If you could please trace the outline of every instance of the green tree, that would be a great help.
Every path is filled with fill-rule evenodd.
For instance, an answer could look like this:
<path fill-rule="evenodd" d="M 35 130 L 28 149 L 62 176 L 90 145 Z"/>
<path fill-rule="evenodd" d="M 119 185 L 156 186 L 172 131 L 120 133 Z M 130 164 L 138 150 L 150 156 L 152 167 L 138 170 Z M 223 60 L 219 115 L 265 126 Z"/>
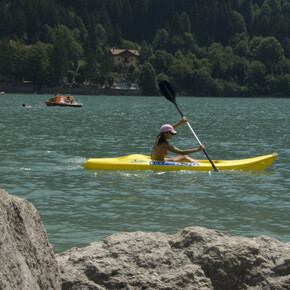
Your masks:
<path fill-rule="evenodd" d="M 127 40 L 123 40 L 123 47 L 121 48 L 125 49 L 138 50 L 139 50 L 139 47 L 137 43 Z"/>
<path fill-rule="evenodd" d="M 260 36 L 255 36 L 257 37 L 252 38 L 249 43 L 249 48 L 251 55 L 252 53 L 255 49 L 261 45 L 261 41 L 262 42 L 264 38 Z"/>
<path fill-rule="evenodd" d="M 185 33 L 191 33 L 191 23 L 189 18 L 186 12 L 184 11 L 183 11 L 180 16 L 180 21 L 181 29 L 180 33 L 184 34 Z"/>
<path fill-rule="evenodd" d="M 122 47 L 122 45 L 123 39 L 121 30 L 118 24 L 117 24 L 114 29 L 114 35 L 112 45 L 116 47 Z"/>
<path fill-rule="evenodd" d="M 62 38 L 64 42 L 64 45 L 68 53 L 68 57 L 70 61 L 74 62 L 81 58 L 83 55 L 83 50 L 81 45 L 76 41 L 74 33 L 64 25 L 57 25 L 55 29 L 56 37 Z"/>
<path fill-rule="evenodd" d="M 173 63 L 173 56 L 164 50 L 157 50 L 156 53 L 151 56 L 148 61 L 151 63 L 156 71 L 157 74 L 164 73 L 165 73 L 168 71 L 169 65 L 170 67 Z"/>
<path fill-rule="evenodd" d="M 198 48 L 197 43 L 195 39 L 191 33 L 184 33 L 183 36 L 184 44 L 182 48 L 183 53 L 194 52 L 199 49 Z"/>
<path fill-rule="evenodd" d="M 272 16 L 276 18 L 277 16 L 278 18 L 281 12 L 281 6 L 279 1 L 277 0 L 266 0 L 265 3 L 269 5 L 271 8 L 272 12 Z"/>
<path fill-rule="evenodd" d="M 40 34 L 40 38 L 42 42 L 47 43 L 54 43 L 56 38 L 56 34 L 55 30 L 51 27 L 48 25 L 46 24 L 42 26 Z"/>
<path fill-rule="evenodd" d="M 140 85 L 144 94 L 147 95 L 156 95 L 157 93 L 157 88 L 156 73 L 153 67 L 149 62 L 145 62 L 142 66 L 140 70 Z"/>
<path fill-rule="evenodd" d="M 284 53 L 286 58 L 290 59 L 290 38 L 286 37 L 283 41 L 283 45 Z M 290 7 L 290 4 L 289 5 Z"/>
<path fill-rule="evenodd" d="M 63 25 L 59 25 L 55 27 L 55 37 L 54 48 L 52 54 L 52 59 L 54 74 L 54 81 L 58 81 L 67 75 L 67 71 L 73 69 L 75 72 L 78 66 L 78 63 L 83 56 L 83 49 L 81 45 L 76 41 L 74 33 L 65 26 Z"/>
<path fill-rule="evenodd" d="M 134 35 L 133 28 L 134 28 L 133 21 L 133 13 L 131 3 L 132 2 L 128 0 L 124 0 L 120 3 L 122 3 L 121 14 L 119 20 L 119 24 L 122 29 L 123 27 L 123 30 L 124 38 L 131 39 L 131 36 Z"/>
<path fill-rule="evenodd" d="M 174 63 L 170 66 L 169 71 L 170 78 L 172 79 L 175 85 L 178 89 L 180 91 L 181 91 L 190 86 L 191 81 L 192 67 L 190 64 L 181 52 L 182 51 L 178 51 L 175 56 Z"/>
<path fill-rule="evenodd" d="M 224 47 L 219 43 L 214 43 L 210 46 L 209 51 L 209 59 L 211 63 L 212 71 L 212 76 L 213 78 L 217 78 L 226 79 L 227 76 L 230 71 L 233 61 L 233 51 L 231 47 L 227 46 L 228 47 Z"/>
<path fill-rule="evenodd" d="M 200 68 L 202 69 L 194 69 L 191 76 L 190 87 L 190 93 L 194 95 L 202 96 L 213 95 L 221 95 L 223 92 L 223 85 L 220 80 L 216 80 L 212 78 L 209 72 L 209 71 L 204 68 Z"/>
<path fill-rule="evenodd" d="M 146 61 L 152 56 L 153 52 L 151 46 L 147 44 L 147 43 L 144 39 L 141 43 L 140 54 L 139 61 L 141 65 L 145 63 L 145 61 Z"/>
<path fill-rule="evenodd" d="M 290 74 L 290 59 L 287 59 L 285 58 L 280 62 L 279 67 L 281 69 L 280 73 L 283 74 Z"/>
<path fill-rule="evenodd" d="M 249 53 L 249 48 L 248 44 L 246 40 L 240 40 L 242 41 L 238 42 L 234 48 L 234 53 L 239 56 L 243 57 L 247 57 Z"/>
<path fill-rule="evenodd" d="M 108 76 L 107 77 L 107 82 L 110 87 L 113 85 L 114 81 L 114 77 L 110 75 Z"/>
<path fill-rule="evenodd" d="M 104 28 L 106 32 L 108 39 L 108 40 L 111 44 L 113 40 L 113 33 L 112 26 L 111 22 L 110 17 L 106 8 L 105 5 L 104 5 L 99 12 L 98 18 L 100 19 L 100 22 Z"/>
<path fill-rule="evenodd" d="M 71 83 L 72 83 L 75 76 L 75 72 L 70 70 L 67 72 L 67 74 L 68 82 Z"/>
<path fill-rule="evenodd" d="M 11 49 L 10 42 L 8 38 L 7 38 L 0 40 L 0 74 L 8 78 L 11 78 L 15 69 L 14 61 L 13 58 L 13 54 Z"/>
<path fill-rule="evenodd" d="M 162 73 L 160 74 L 158 74 L 157 77 L 157 83 L 161 83 L 160 82 L 165 80 L 168 81 L 169 81 L 169 79 L 167 75 Z"/>
<path fill-rule="evenodd" d="M 276 38 L 272 37 L 267 37 L 263 39 L 262 40 L 259 45 L 254 48 L 251 53 L 252 59 L 254 59 L 260 61 L 265 64 L 267 68 L 270 73 L 275 72 L 277 71 L 279 63 L 283 60 L 284 56 L 284 51 L 280 43 Z"/>
<path fill-rule="evenodd" d="M 219 55 L 223 53 L 224 48 L 222 44 L 220 43 L 215 43 L 215 42 L 211 44 L 208 48 L 208 55 L 209 61 L 212 61 L 216 55 Z"/>
<path fill-rule="evenodd" d="M 177 12 L 176 11 L 174 15 L 173 15 L 171 27 L 172 31 L 170 32 L 174 35 L 175 34 L 177 35 L 181 33 L 182 33 L 182 25 L 179 13 Z"/>
<path fill-rule="evenodd" d="M 85 67 L 84 66 L 84 71 L 85 81 L 88 83 L 95 83 L 95 82 L 100 65 L 97 62 L 97 58 L 95 54 L 91 51 L 89 51 L 87 55 Z"/>
<path fill-rule="evenodd" d="M 240 11 L 243 16 L 244 16 L 247 27 L 248 30 L 250 31 L 253 19 L 253 5 L 252 0 L 243 0 L 241 3 L 240 7 Z"/>
<path fill-rule="evenodd" d="M 263 84 L 266 73 L 266 68 L 264 64 L 262 62 L 258 61 L 254 61 L 249 64 L 249 66 L 248 81 L 251 86 L 256 86 L 254 85 L 262 86 Z"/>
<path fill-rule="evenodd" d="M 13 73 L 15 79 L 19 81 L 21 81 L 26 78 L 27 78 L 27 72 L 29 69 L 28 62 L 28 58 L 30 49 L 31 48 L 25 45 L 24 45 L 19 41 L 10 41 L 10 49 L 13 54 L 13 61 L 15 68 L 14 72 Z"/>
<path fill-rule="evenodd" d="M 233 61 L 232 71 L 232 75 L 236 78 L 239 84 L 245 84 L 248 77 L 248 64 L 249 66 L 247 59 L 243 57 L 234 56 Z"/>
<path fill-rule="evenodd" d="M 69 68 L 69 54 L 66 46 L 65 41 L 61 35 L 57 33 L 51 57 L 51 60 L 53 69 L 52 80 L 54 81 L 58 81 L 62 80 L 63 77 L 66 76 L 66 73 Z"/>
<path fill-rule="evenodd" d="M 26 16 L 23 10 L 24 9 L 17 8 L 14 14 L 14 20 L 15 18 L 13 30 L 18 37 L 21 38 L 26 32 L 27 21 Z"/>
<path fill-rule="evenodd" d="M 163 50 L 167 49 L 168 46 L 169 34 L 166 29 L 158 29 L 156 34 L 153 40 L 152 45 L 154 50 Z"/>
<path fill-rule="evenodd" d="M 280 84 L 280 80 L 279 76 L 272 74 L 267 74 L 265 78 L 265 89 L 266 93 L 276 92 L 279 91 Z"/>
<path fill-rule="evenodd" d="M 225 55 L 216 55 L 213 60 L 212 63 L 212 77 L 214 78 L 218 78 L 225 79 L 227 75 L 228 65 L 227 59 L 223 56 Z"/>
<path fill-rule="evenodd" d="M 229 27 L 230 33 L 232 37 L 236 35 L 236 34 L 240 34 L 244 32 L 246 32 L 246 23 L 244 18 L 243 15 L 242 15 L 236 11 L 232 11 L 231 14 Z"/>
<path fill-rule="evenodd" d="M 107 33 L 103 26 L 100 24 L 98 24 L 95 29 L 96 31 L 97 45 L 102 48 L 108 44 L 108 40 Z"/>
<path fill-rule="evenodd" d="M 174 54 L 175 53 L 179 50 L 183 48 L 184 46 L 184 40 L 182 36 L 183 35 L 178 34 L 174 34 L 170 39 L 170 44 L 168 48 L 170 52 Z"/>
<path fill-rule="evenodd" d="M 256 34 L 264 36 L 268 36 L 271 29 L 271 24 L 272 10 L 270 6 L 265 2 L 264 3 L 262 6 L 261 11 L 259 15 L 259 17 L 257 21 L 257 30 Z"/>
<path fill-rule="evenodd" d="M 289 94 L 290 88 L 290 74 L 286 74 L 281 77 L 280 86 L 280 91 L 285 93 L 288 94 Z"/>
<path fill-rule="evenodd" d="M 32 80 L 35 84 L 42 85 L 46 83 L 48 75 L 48 69 L 50 64 L 50 60 L 48 52 L 49 50 L 49 46 L 53 46 L 51 45 L 47 45 L 41 42 L 39 42 L 34 45 L 31 48 L 29 55 L 29 60 L 30 73 Z"/>
<path fill-rule="evenodd" d="M 102 74 L 106 75 L 112 71 L 112 63 L 108 53 L 104 53 L 103 56 L 103 57 L 100 63 L 100 71 Z"/>

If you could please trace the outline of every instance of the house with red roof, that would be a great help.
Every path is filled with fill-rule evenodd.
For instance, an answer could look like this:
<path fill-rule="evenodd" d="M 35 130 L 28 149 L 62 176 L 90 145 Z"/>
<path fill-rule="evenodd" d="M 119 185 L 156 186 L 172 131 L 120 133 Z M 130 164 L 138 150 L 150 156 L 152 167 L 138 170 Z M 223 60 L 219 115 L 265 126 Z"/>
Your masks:
<path fill-rule="evenodd" d="M 132 64 L 136 69 L 137 67 L 137 57 L 140 55 L 137 50 L 123 49 L 117 49 L 113 48 L 109 50 L 109 53 L 112 60 L 112 64 L 117 67 L 120 63 L 121 64 L 125 67 L 130 67 Z"/>

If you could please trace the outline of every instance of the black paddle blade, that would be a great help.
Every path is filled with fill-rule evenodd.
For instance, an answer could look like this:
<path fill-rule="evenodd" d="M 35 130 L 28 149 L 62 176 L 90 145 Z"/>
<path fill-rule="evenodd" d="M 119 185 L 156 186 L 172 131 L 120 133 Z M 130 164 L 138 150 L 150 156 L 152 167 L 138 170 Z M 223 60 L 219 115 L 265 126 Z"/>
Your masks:
<path fill-rule="evenodd" d="M 169 83 L 168 81 L 164 80 L 160 82 L 159 85 L 160 90 L 163 96 L 175 104 L 175 93 L 173 89 Z"/>

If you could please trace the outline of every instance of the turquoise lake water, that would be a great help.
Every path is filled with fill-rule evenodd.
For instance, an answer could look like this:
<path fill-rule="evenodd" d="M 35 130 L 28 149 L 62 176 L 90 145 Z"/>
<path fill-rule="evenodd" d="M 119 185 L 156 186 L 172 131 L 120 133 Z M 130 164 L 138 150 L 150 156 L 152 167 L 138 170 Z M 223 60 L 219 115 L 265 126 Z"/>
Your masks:
<path fill-rule="evenodd" d="M 21 95 L 7 94 L 1 97 L 0 118 L 0 186 L 9 193 L 28 200 L 37 208 L 55 252 L 61 252 L 75 246 L 82 247 L 117 232 L 137 231 L 174 233 L 188 226 L 201 226 L 250 237 L 265 235 L 290 243 L 290 99 L 234 98 L 188 98 L 178 97 L 177 102 L 212 159 L 243 159 L 277 152 L 279 156 L 273 165 L 264 171 L 243 172 L 239 171 L 206 172 L 100 171 L 85 170 L 83 164 L 89 157 L 117 157 L 135 153 L 150 154 L 152 145 L 161 125 L 165 123 L 173 123 L 180 120 L 180 116 L 173 104 L 162 97 L 75 96 L 77 100 L 83 103 L 83 108 L 46 107 L 45 102 L 51 95 Z M 195 148 L 197 143 L 187 126 L 178 127 L 178 133 L 170 143 L 182 149 Z M 205 159 L 203 152 L 191 155 L 198 159 Z M 23 109 L 21 103 L 29 104 L 31 108 Z"/>

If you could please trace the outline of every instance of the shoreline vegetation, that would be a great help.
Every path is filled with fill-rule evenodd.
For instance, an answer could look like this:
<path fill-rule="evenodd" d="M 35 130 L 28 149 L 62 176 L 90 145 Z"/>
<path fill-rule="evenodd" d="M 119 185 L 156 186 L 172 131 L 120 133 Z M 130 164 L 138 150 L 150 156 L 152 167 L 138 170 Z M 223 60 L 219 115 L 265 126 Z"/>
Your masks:
<path fill-rule="evenodd" d="M 32 94 L 53 94 L 58 93 L 62 94 L 79 95 L 110 95 L 133 96 L 142 96 L 142 90 L 138 89 L 135 90 L 131 89 L 117 89 L 108 87 L 106 88 L 100 88 L 96 86 L 87 86 L 83 85 L 75 86 L 45 86 L 39 87 L 31 85 L 27 86 L 19 85 L 13 85 L 9 84 L 1 87 L 5 88 L 0 90 L 1 91 L 5 91 L 5 93 Z"/>
<path fill-rule="evenodd" d="M 96 95 L 119 96 L 149 96 L 143 93 L 141 88 L 136 90 L 132 89 L 119 89 L 108 87 L 102 88 L 92 85 L 88 86 L 84 85 L 71 86 L 67 85 L 61 86 L 45 86 L 39 87 L 32 85 L 20 85 L 7 84 L 0 86 L 0 90 L 8 94 L 53 94 L 57 93 L 75 95 Z M 204 95 L 197 95 L 199 94 L 191 95 L 181 94 L 181 96 L 190 97 L 213 97 L 244 98 L 252 98 L 250 97 L 259 98 L 290 98 L 290 94 L 282 93 L 280 92 L 274 93 L 273 92 L 268 94 L 256 94 L 250 95 L 246 94 L 244 95 L 240 94 L 226 95 L 210 95 L 212 94 Z M 154 95 L 161 95 L 160 93 Z"/>

